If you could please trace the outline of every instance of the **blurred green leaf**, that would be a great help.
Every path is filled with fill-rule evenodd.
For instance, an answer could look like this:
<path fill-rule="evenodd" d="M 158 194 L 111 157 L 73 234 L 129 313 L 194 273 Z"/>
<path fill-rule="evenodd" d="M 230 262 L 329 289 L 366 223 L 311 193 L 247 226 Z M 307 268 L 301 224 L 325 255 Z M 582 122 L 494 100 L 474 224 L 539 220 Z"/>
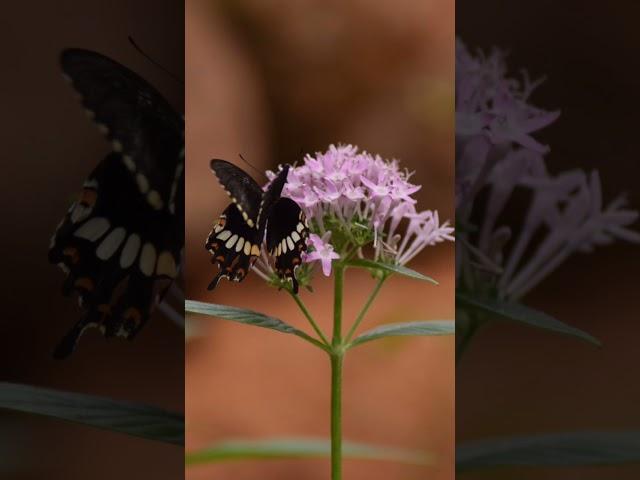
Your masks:
<path fill-rule="evenodd" d="M 456 303 L 466 308 L 471 308 L 493 316 L 497 316 L 503 319 L 510 320 L 525 324 L 534 327 L 578 338 L 601 347 L 601 343 L 596 338 L 585 332 L 579 329 L 566 324 L 542 312 L 538 311 L 517 303 L 499 301 L 491 299 L 481 298 L 461 293 L 456 293 Z"/>
<path fill-rule="evenodd" d="M 151 406 L 126 402 L 100 397 L 18 384 L 0 382 L 0 408 L 10 410 L 42 415 L 152 440 L 184 446 L 184 418 L 182 414 L 170 412 Z"/>
<path fill-rule="evenodd" d="M 465 442 L 456 449 L 456 469 L 460 471 L 492 467 L 519 466 L 542 467 L 612 465 L 630 463 L 640 463 L 640 431 L 601 432 L 593 431 L 591 432 L 575 432 L 499 438 Z"/>
<path fill-rule="evenodd" d="M 455 321 L 447 320 L 435 320 L 433 321 L 420 321 L 401 323 L 395 323 L 383 325 L 363 333 L 357 337 L 351 342 L 350 346 L 355 346 L 369 341 L 392 336 L 432 336 L 451 335 L 455 334 Z"/>
<path fill-rule="evenodd" d="M 329 348 L 316 339 L 277 318 L 268 316 L 264 314 L 241 308 L 223 305 L 206 303 L 197 301 L 185 300 L 185 311 L 195 313 L 211 316 L 244 324 L 256 326 L 273 330 L 283 333 L 292 334 L 304 339 L 310 342 L 326 351 Z"/>
<path fill-rule="evenodd" d="M 281 438 L 254 440 L 231 440 L 221 442 L 211 447 L 192 452 L 187 452 L 185 458 L 186 465 L 196 465 L 238 460 L 284 459 L 329 458 L 331 454 L 330 441 L 323 439 L 306 438 Z M 419 465 L 426 465 L 432 462 L 431 456 L 427 453 L 349 442 L 343 442 L 343 458 L 348 459 L 356 459 L 388 461 Z"/>
<path fill-rule="evenodd" d="M 433 283 L 433 284 L 438 285 L 437 281 L 416 271 L 412 270 L 401 265 L 385 264 L 385 263 L 364 259 L 354 259 L 345 262 L 346 266 L 363 268 L 382 271 L 389 274 L 400 274 L 412 278 Z"/>

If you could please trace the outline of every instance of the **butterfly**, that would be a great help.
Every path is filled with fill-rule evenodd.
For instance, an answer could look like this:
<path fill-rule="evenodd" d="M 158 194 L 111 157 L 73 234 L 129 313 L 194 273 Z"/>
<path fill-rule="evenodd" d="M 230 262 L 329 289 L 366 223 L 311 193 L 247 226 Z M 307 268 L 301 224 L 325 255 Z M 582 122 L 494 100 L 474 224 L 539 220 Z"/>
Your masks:
<path fill-rule="evenodd" d="M 261 253 L 261 249 L 266 235 L 266 245 L 268 253 L 275 258 L 275 269 L 280 278 L 291 282 L 294 294 L 298 292 L 298 282 L 294 273 L 302 261 L 302 254 L 307 250 L 306 241 L 309 232 L 306 218 L 298 203 L 280 195 L 287 180 L 289 166 L 285 165 L 264 191 L 245 171 L 226 161 L 215 159 L 210 164 L 212 170 L 232 201 L 223 212 L 207 238 L 205 247 L 212 255 L 211 262 L 217 264 L 219 271 L 208 286 L 209 291 L 214 289 L 222 277 L 237 282 L 242 281 Z"/>
<path fill-rule="evenodd" d="M 128 68 L 96 52 L 79 49 L 69 49 L 62 52 L 60 62 L 65 75 L 79 95 L 87 114 L 111 143 L 112 151 L 97 166 L 84 183 L 80 197 L 72 205 L 58 226 L 51 240 L 48 256 L 50 262 L 59 265 L 66 275 L 63 294 L 77 293 L 83 315 L 63 338 L 53 353 L 55 358 L 64 358 L 72 353 L 80 336 L 89 328 L 98 328 L 105 337 L 119 336 L 130 339 L 136 335 L 148 320 L 154 306 L 162 297 L 177 276 L 184 244 L 184 120 L 154 88 Z"/>

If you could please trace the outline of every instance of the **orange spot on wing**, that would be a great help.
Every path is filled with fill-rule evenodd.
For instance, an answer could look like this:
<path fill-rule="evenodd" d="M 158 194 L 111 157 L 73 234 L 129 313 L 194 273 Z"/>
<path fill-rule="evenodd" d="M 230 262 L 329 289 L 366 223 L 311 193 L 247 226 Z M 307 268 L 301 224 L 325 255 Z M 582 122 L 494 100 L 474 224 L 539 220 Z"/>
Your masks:
<path fill-rule="evenodd" d="M 95 286 L 94 283 L 92 279 L 88 277 L 82 277 L 75 281 L 74 285 L 78 288 L 84 289 L 85 290 L 89 292 L 93 290 Z"/>
<path fill-rule="evenodd" d="M 79 253 L 77 249 L 72 247 L 68 247 L 63 250 L 63 255 L 67 256 L 65 257 L 70 257 L 72 263 L 76 264 L 79 260 Z"/>
<path fill-rule="evenodd" d="M 80 203 L 82 203 L 89 206 L 94 206 L 96 202 L 97 198 L 97 191 L 93 189 L 85 188 L 82 192 L 80 198 Z"/>

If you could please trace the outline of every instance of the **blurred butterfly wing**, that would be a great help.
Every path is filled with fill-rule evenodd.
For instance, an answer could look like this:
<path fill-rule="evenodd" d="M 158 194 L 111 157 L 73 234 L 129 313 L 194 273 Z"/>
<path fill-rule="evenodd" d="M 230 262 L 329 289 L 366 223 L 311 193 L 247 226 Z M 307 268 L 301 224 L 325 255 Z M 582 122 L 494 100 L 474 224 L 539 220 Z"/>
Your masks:
<path fill-rule="evenodd" d="M 80 49 L 66 49 L 61 56 L 61 65 L 64 72 L 80 95 L 87 113 L 98 125 L 100 129 L 112 143 L 114 151 L 122 154 L 122 161 L 135 179 L 137 187 L 154 209 L 160 210 L 169 204 L 174 186 L 175 176 L 165 172 L 175 172 L 178 167 L 184 144 L 184 121 L 155 89 L 139 76 L 124 66 L 98 53 Z"/>
<path fill-rule="evenodd" d="M 80 198 L 71 207 L 58 227 L 51 241 L 48 261 L 59 265 L 67 275 L 63 288 L 65 294 L 76 292 L 85 315 L 62 341 L 55 355 L 61 358 L 71 353 L 79 337 L 87 328 L 98 327 L 107 336 L 133 337 L 148 319 L 156 297 L 176 278 L 183 242 L 183 226 L 180 218 L 166 210 L 159 211 L 152 208 L 139 192 L 135 181 L 123 163 L 120 154 L 111 153 L 98 166 L 86 181 Z"/>
<path fill-rule="evenodd" d="M 247 224 L 235 203 L 231 203 L 223 212 L 208 237 L 205 247 L 212 256 L 211 261 L 218 266 L 219 271 L 207 288 L 212 291 L 223 277 L 238 282 L 242 281 L 246 276 L 249 270 L 260 254 L 260 247 L 261 241 L 258 231 Z"/>
<path fill-rule="evenodd" d="M 295 271 L 302 261 L 301 254 L 307 250 L 306 241 L 308 234 L 308 227 L 306 217 L 297 203 L 289 198 L 281 198 L 276 201 L 271 210 L 267 223 L 266 241 L 268 251 L 275 259 L 275 268 L 278 275 L 282 278 L 291 280 L 294 293 L 298 293 L 298 283 L 295 275 Z"/>
<path fill-rule="evenodd" d="M 245 172 L 241 169 L 226 161 L 218 159 L 211 160 L 210 166 L 220 183 L 236 206 L 243 220 L 252 228 L 257 227 L 257 218 L 260 206 L 262 200 L 263 192 L 259 185 Z"/>

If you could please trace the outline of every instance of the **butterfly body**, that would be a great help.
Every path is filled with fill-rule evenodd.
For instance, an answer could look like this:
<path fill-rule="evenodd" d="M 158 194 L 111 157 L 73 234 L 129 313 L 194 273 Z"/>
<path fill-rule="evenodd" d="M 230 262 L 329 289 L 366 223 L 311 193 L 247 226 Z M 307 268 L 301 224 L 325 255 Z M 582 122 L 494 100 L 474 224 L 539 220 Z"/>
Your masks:
<path fill-rule="evenodd" d="M 215 288 L 221 278 L 239 282 L 243 280 L 261 253 L 261 249 L 266 236 L 267 249 L 276 260 L 276 270 L 281 278 L 291 280 L 294 293 L 299 289 L 295 274 L 295 270 L 302 260 L 301 255 L 306 249 L 306 239 L 308 235 L 308 228 L 304 214 L 298 205 L 292 200 L 280 196 L 287 179 L 289 166 L 285 165 L 264 192 L 252 178 L 241 169 L 226 161 L 216 159 L 211 161 L 211 168 L 232 201 L 222 214 L 208 236 L 205 247 L 212 254 L 212 261 L 220 270 L 209 285 L 209 290 Z M 300 231 L 296 231 L 300 223 Z M 285 247 L 281 247 L 283 240 Z"/>
<path fill-rule="evenodd" d="M 85 182 L 80 197 L 71 207 L 54 233 L 49 250 L 49 261 L 60 266 L 66 275 L 62 293 L 77 293 L 84 315 L 61 341 L 53 355 L 62 359 L 73 351 L 80 336 L 89 328 L 97 328 L 105 337 L 118 336 L 131 339 L 139 332 L 149 318 L 152 308 L 177 276 L 184 240 L 183 200 L 184 194 L 184 120 L 148 83 L 124 66 L 98 53 L 79 49 L 64 50 L 61 59 L 62 68 L 80 96 L 88 115 L 112 144 L 113 150 L 98 165 Z"/>

